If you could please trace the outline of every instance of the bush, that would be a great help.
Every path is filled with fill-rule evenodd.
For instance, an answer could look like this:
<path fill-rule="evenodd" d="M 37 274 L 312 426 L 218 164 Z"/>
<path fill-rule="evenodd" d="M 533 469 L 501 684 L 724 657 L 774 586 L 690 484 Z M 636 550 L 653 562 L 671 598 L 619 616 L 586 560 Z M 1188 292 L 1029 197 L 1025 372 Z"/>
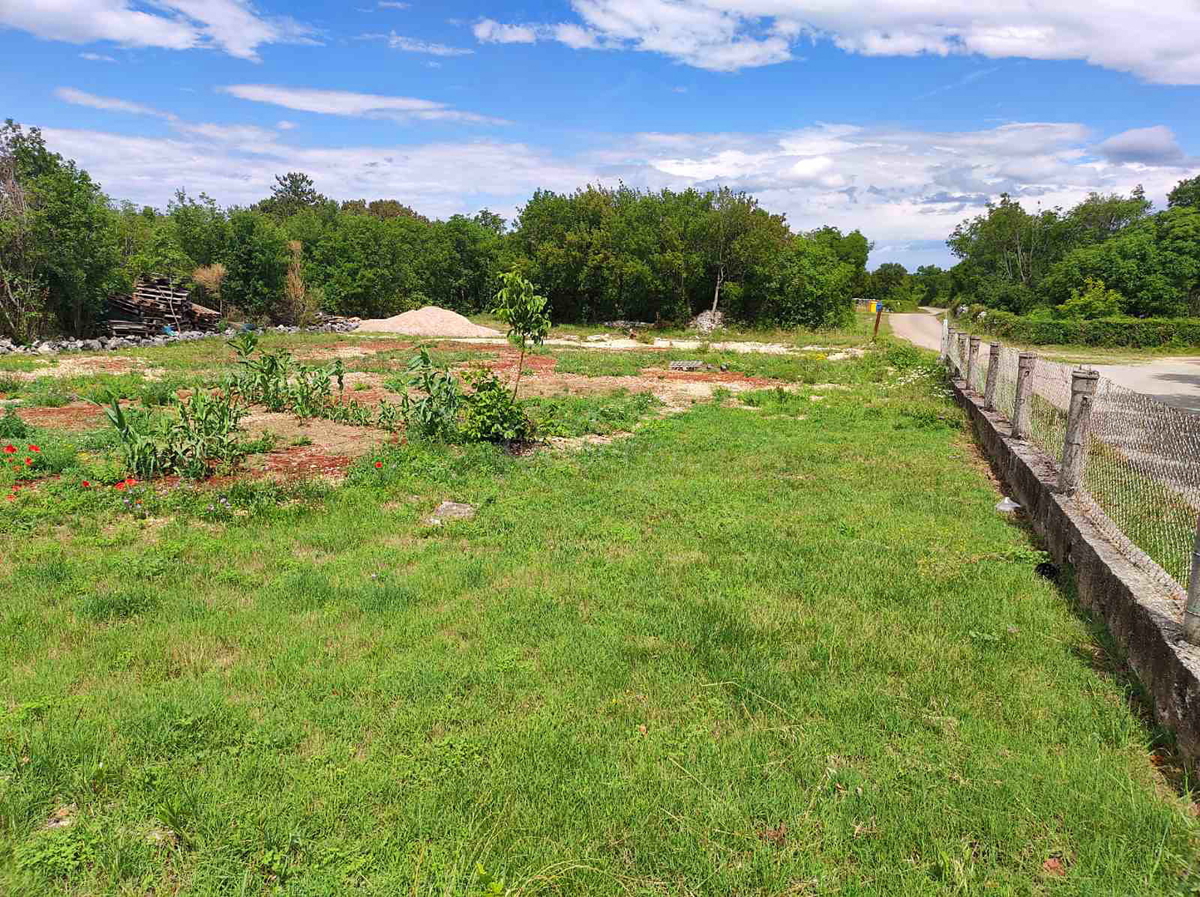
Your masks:
<path fill-rule="evenodd" d="M 511 396 L 502 382 L 490 370 L 474 376 L 472 381 L 473 391 L 463 397 L 463 420 L 460 433 L 466 440 L 499 443 L 527 442 L 532 436 L 533 426 L 522 405 Z"/>
<path fill-rule="evenodd" d="M 980 327 L 995 336 L 1017 343 L 1033 345 L 1076 345 L 1111 348 L 1190 347 L 1200 345 L 1200 318 L 1154 318 L 1140 319 L 1127 317 L 1049 319 L 1022 316 L 991 309 L 980 323 Z"/>
<path fill-rule="evenodd" d="M 1095 319 L 1116 317 L 1120 315 L 1124 304 L 1124 299 L 1117 291 L 1107 289 L 1103 280 L 1087 277 L 1084 290 L 1074 290 L 1070 299 L 1056 308 L 1057 314 L 1063 318 Z"/>

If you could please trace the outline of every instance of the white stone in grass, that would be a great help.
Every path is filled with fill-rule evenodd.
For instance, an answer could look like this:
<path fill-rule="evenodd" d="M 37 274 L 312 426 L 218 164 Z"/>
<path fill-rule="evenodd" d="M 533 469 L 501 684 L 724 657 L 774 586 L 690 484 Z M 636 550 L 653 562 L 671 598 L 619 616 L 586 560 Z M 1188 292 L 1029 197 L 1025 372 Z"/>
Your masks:
<path fill-rule="evenodd" d="M 449 501 L 443 501 L 424 522 L 431 526 L 441 526 L 444 522 L 452 520 L 470 520 L 476 515 L 476 509 L 468 504 Z"/>
<path fill-rule="evenodd" d="M 1021 505 L 1005 495 L 1002 501 L 997 504 L 996 510 L 1003 513 L 1010 513 L 1021 509 Z"/>

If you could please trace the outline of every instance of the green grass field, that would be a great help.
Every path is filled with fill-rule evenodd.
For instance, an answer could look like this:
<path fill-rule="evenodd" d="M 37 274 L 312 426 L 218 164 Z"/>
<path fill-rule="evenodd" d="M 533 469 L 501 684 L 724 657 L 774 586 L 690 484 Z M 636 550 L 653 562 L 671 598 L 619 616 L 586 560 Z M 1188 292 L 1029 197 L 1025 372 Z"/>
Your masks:
<path fill-rule="evenodd" d="M 841 362 L 792 359 L 798 392 L 766 390 L 694 405 L 687 413 L 642 422 L 635 436 L 604 446 L 515 457 L 488 446 L 392 445 L 356 462 L 343 486 L 138 489 L 138 507 L 111 491 L 81 491 L 63 479 L 0 510 L 0 892 L 17 895 L 487 895 L 1139 895 L 1187 893 L 1198 840 L 1190 796 L 1151 761 L 1170 744 L 1150 726 L 1104 635 L 1075 609 L 1070 594 L 1034 573 L 1043 556 L 1026 532 L 993 510 L 998 496 L 939 380 L 912 349 Z M 578 399 L 539 403 L 572 433 L 630 424 L 649 408 L 620 395 L 592 408 Z M 474 504 L 476 518 L 432 527 L 421 521 L 444 499 Z"/>

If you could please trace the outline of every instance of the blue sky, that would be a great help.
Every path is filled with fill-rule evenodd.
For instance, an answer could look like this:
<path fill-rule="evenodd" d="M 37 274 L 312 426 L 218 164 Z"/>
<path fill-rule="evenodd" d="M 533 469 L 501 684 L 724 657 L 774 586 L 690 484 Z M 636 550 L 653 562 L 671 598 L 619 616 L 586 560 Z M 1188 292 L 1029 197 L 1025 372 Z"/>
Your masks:
<path fill-rule="evenodd" d="M 1176 181 L 1200 172 L 1200 10 L 1194 0 L 1164 0 L 1160 3 L 994 0 L 984 7 L 940 0 L 569 0 L 520 3 L 351 1 L 345 4 L 228 0 L 0 0 L 0 115 L 43 128 L 52 147 L 86 166 L 114 198 L 163 206 L 178 187 L 207 192 L 223 204 L 248 203 L 265 195 L 276 172 L 306 170 L 324 192 L 339 199 L 393 197 L 437 217 L 489 207 L 510 218 L 536 187 L 567 191 L 588 182 L 658 188 L 730 186 L 750 190 L 799 229 L 826 224 L 862 229 L 877 245 L 871 261 L 950 262 L 943 240 L 954 224 L 1006 190 L 1030 205 L 1071 205 L 1091 191 L 1127 191 L 1140 182 L 1159 201 Z"/>

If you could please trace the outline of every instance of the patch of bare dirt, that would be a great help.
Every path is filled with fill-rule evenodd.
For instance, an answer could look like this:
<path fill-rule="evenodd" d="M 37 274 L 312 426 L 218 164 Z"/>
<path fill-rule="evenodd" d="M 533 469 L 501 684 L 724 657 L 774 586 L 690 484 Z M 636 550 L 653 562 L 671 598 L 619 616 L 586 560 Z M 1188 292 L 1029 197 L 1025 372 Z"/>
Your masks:
<path fill-rule="evenodd" d="M 634 435 L 631 431 L 620 431 L 603 435 L 591 434 L 575 437 L 549 437 L 546 441 L 550 447 L 565 450 L 577 450 L 586 446 L 609 445 L 616 441 L 628 438 Z"/>
<path fill-rule="evenodd" d="M 326 361 L 338 359 L 357 358 L 369 357 L 375 355 L 377 350 L 360 344 L 322 347 L 295 350 L 292 354 L 297 360 L 305 362 Z"/>
<path fill-rule="evenodd" d="M 145 359 L 135 357 L 107 355 L 83 356 L 65 355 L 59 357 L 56 363 L 46 362 L 44 367 L 39 367 L 32 371 L 24 371 L 10 372 L 8 375 L 20 380 L 35 380 L 41 377 L 52 377 L 61 378 L 77 376 L 88 376 L 100 374 L 119 374 L 138 372 L 150 379 L 155 379 L 162 374 L 162 370 L 151 368 Z"/>
<path fill-rule="evenodd" d="M 90 402 L 76 402 L 57 408 L 43 407 L 17 407 L 17 414 L 27 424 L 41 428 L 77 431 L 95 429 L 104 421 L 104 409 Z"/>
<path fill-rule="evenodd" d="M 254 437 L 270 434 L 276 435 L 281 447 L 312 449 L 315 453 L 328 456 L 341 456 L 348 460 L 367 454 L 376 446 L 394 438 L 391 433 L 373 428 L 353 426 L 320 419 L 302 420 L 290 414 L 279 412 L 256 411 L 244 418 L 243 427 Z M 311 443 L 297 446 L 297 442 Z M 277 455 L 282 452 L 276 452 L 266 457 Z"/>
<path fill-rule="evenodd" d="M 764 378 L 755 378 L 732 372 L 675 372 L 647 370 L 637 377 L 594 377 L 550 371 L 524 375 L 521 385 L 521 394 L 527 396 L 550 397 L 565 394 L 606 394 L 621 390 L 633 393 L 650 392 L 663 402 L 669 412 L 683 411 L 697 403 L 711 400 L 716 390 L 723 389 L 733 393 L 776 387 L 791 391 L 798 388 L 796 384 Z"/>

